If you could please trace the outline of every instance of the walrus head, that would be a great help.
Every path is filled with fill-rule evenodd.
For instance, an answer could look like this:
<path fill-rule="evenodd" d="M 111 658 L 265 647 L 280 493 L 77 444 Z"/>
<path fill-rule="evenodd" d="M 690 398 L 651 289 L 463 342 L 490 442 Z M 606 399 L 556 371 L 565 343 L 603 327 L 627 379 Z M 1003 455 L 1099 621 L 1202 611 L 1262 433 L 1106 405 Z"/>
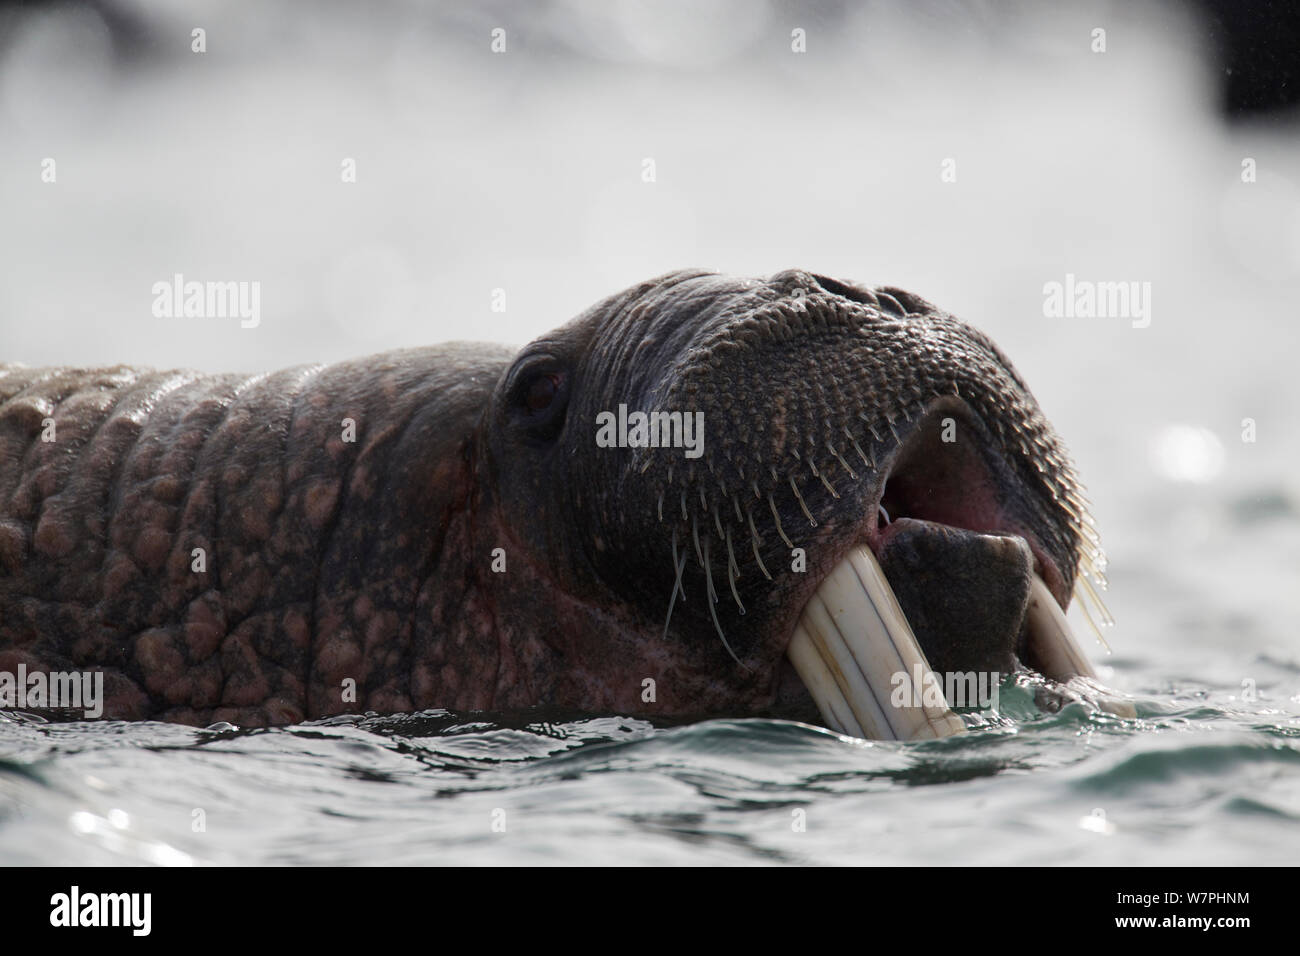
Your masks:
<path fill-rule="evenodd" d="M 961 672 L 1008 673 L 1019 663 L 1057 681 L 1093 676 L 1063 617 L 1076 584 L 1100 569 L 1100 555 L 1078 479 L 1064 447 L 1011 363 L 987 337 L 915 295 L 791 270 L 761 281 L 683 270 L 629 289 L 522 349 L 496 386 L 477 452 L 500 527 L 538 576 L 563 593 L 549 620 L 536 622 L 575 690 L 556 697 L 598 698 L 614 708 L 674 714 L 794 713 L 811 701 L 829 726 L 855 735 L 902 739 L 950 734 L 963 726 L 942 698 L 897 700 L 899 681 Z"/>

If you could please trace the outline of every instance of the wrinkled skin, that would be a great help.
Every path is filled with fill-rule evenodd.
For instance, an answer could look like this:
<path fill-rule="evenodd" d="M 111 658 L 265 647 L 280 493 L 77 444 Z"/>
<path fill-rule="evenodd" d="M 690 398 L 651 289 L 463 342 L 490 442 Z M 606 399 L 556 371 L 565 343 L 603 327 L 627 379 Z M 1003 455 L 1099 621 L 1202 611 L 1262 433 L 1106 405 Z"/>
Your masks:
<path fill-rule="evenodd" d="M 667 716 L 778 714 L 817 718 L 783 654 L 800 611 L 823 576 L 857 543 L 876 550 L 929 655 L 952 667 L 1009 666 L 1017 653 L 1021 585 L 1036 567 L 1064 608 L 1072 589 L 1080 543 L 1076 481 L 1062 446 L 1012 366 L 984 336 L 908 292 L 861 287 L 795 270 L 757 281 L 686 270 L 619 293 L 517 353 L 495 346 L 455 344 L 252 377 L 138 370 L 0 369 L 0 670 L 103 670 L 109 717 L 275 725 L 344 712 L 555 708 Z M 691 460 L 678 448 L 598 448 L 597 413 L 627 409 L 704 412 L 704 455 Z M 989 625 L 955 637 L 943 621 L 973 612 Z M 992 533 L 976 538 L 931 533 L 937 524 Z M 50 418 L 56 440 L 41 441 Z"/>

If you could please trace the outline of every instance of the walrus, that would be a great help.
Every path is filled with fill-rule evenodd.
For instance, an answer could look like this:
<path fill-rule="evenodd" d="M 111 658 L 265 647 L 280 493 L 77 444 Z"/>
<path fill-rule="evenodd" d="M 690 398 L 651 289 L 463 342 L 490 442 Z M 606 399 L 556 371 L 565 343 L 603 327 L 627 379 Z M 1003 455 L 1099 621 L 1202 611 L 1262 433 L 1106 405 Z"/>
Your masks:
<path fill-rule="evenodd" d="M 1100 551 L 1075 466 L 1018 372 L 987 336 L 914 294 L 790 269 L 760 280 L 685 269 L 621 291 L 517 351 L 500 345 L 453 343 L 250 376 L 139 369 L 0 366 L 0 672 L 103 674 L 103 716 L 196 724 L 283 725 L 350 712 L 513 711 L 537 708 L 669 718 L 791 716 L 855 736 L 907 740 L 961 733 L 965 724 L 941 694 L 896 695 L 901 674 L 932 689 L 944 674 L 1036 671 L 1046 680 L 1089 686 L 1096 677 L 1063 615 L 1076 588 L 1099 576 Z"/>

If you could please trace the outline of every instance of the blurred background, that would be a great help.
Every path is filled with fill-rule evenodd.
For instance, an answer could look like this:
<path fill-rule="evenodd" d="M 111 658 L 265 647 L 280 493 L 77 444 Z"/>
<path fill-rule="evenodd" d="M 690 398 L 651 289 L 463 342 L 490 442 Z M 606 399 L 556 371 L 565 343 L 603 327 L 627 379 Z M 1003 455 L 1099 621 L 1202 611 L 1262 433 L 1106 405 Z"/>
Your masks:
<path fill-rule="evenodd" d="M 583 0 L 519 3 L 96 0 L 0 4 L 0 360 L 37 364 L 139 364 L 250 372 L 456 338 L 525 343 L 613 291 L 668 270 L 695 265 L 755 276 L 793 267 L 911 289 L 991 334 L 1014 360 L 1077 457 L 1111 555 L 1116 684 L 1146 693 L 1191 680 L 1229 692 L 1257 676 L 1281 700 L 1300 693 L 1300 655 L 1292 623 L 1300 610 L 1300 453 L 1297 303 L 1300 299 L 1300 135 L 1295 14 L 1284 3 L 962 2 L 897 3 Z M 180 272 L 186 279 L 261 283 L 261 322 L 154 317 L 152 285 Z M 1150 322 L 1044 315 L 1045 283 L 1081 280 L 1150 283 Z"/>

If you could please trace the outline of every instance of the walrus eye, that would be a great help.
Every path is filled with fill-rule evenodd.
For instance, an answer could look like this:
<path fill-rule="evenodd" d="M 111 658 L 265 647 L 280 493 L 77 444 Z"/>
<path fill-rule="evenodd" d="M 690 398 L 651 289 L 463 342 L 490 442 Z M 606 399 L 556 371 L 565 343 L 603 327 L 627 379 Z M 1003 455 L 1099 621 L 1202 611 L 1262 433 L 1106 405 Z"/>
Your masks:
<path fill-rule="evenodd" d="M 533 380 L 527 391 L 525 402 L 528 408 L 534 412 L 541 412 L 550 407 L 558 393 L 561 381 L 560 376 L 556 374 L 541 375 Z"/>
<path fill-rule="evenodd" d="M 569 377 L 565 369 L 550 357 L 521 367 L 509 389 L 509 404 L 517 421 L 535 438 L 550 441 L 558 436 L 564 424 L 569 388 Z"/>

